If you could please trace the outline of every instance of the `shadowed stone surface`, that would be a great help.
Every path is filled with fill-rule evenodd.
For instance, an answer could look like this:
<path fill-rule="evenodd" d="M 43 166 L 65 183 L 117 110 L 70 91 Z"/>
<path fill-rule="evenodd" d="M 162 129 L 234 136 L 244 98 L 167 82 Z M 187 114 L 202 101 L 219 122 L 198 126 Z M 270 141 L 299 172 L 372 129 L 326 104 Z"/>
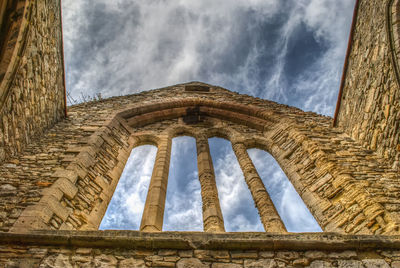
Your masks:
<path fill-rule="evenodd" d="M 42 134 L 44 130 L 52 126 L 64 116 L 65 101 L 64 96 L 64 77 L 60 9 L 59 0 L 43 1 L 24 0 L 14 1 L 5 0 L 1 2 L 9 2 L 5 16 L 5 32 L 1 33 L 0 43 L 0 162 L 18 155 L 36 137 Z"/>

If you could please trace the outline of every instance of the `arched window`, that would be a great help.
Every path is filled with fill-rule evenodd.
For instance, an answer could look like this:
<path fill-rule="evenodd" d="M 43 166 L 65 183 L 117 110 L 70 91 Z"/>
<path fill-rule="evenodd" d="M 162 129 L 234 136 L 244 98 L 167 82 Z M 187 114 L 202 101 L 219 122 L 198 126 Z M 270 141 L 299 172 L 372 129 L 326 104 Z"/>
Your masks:
<path fill-rule="evenodd" d="M 232 149 L 231 143 L 227 140 L 219 138 L 211 138 L 209 140 L 211 153 L 215 171 L 217 187 L 221 205 L 221 209 L 224 217 L 226 231 L 230 232 L 235 231 L 264 231 L 262 224 L 250 192 L 244 178 L 243 173 Z"/>
<path fill-rule="evenodd" d="M 139 147 L 134 148 L 131 153 L 109 205 L 100 225 L 100 229 L 120 229 L 139 230 L 141 217 L 143 212 L 144 205 L 152 172 L 157 149 L 155 146 L 148 145 L 144 145 Z"/>
<path fill-rule="evenodd" d="M 249 149 L 248 153 L 254 164 L 281 218 L 289 232 L 318 232 L 322 231 L 320 227 L 289 180 L 276 161 L 268 152 L 258 149 Z"/>
<path fill-rule="evenodd" d="M 202 205 L 200 184 L 198 178 L 196 155 L 196 142 L 193 137 L 183 136 L 173 138 L 172 142 L 171 157 L 166 201 L 164 219 L 163 230 L 168 231 L 203 231 L 202 220 Z"/>

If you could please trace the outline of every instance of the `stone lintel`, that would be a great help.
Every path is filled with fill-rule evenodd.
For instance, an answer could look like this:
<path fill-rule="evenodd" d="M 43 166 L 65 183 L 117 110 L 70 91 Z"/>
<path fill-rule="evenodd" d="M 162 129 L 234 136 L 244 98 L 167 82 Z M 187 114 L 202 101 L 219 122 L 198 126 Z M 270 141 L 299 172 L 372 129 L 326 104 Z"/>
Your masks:
<path fill-rule="evenodd" d="M 23 245 L 34 245 L 99 248 L 131 248 L 154 249 L 166 248 L 171 249 L 192 249 L 263 250 L 326 250 L 324 251 L 343 250 L 396 249 L 400 249 L 400 236 L 354 235 L 343 235 L 336 233 L 307 233 L 285 234 L 272 234 L 260 232 L 211 233 L 197 232 L 156 232 L 158 233 L 120 230 L 92 231 L 71 231 L 37 230 L 26 233 L 10 233 L 0 232 L 0 244 Z"/>

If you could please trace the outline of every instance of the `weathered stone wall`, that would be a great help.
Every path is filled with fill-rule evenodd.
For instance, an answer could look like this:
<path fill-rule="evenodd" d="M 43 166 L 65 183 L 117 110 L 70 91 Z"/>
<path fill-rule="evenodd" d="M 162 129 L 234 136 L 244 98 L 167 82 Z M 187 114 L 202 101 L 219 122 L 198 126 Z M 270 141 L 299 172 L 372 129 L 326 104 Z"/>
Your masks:
<path fill-rule="evenodd" d="M 352 41 L 351 49 L 348 59 L 348 66 L 337 121 L 337 126 L 341 127 L 354 139 L 360 141 L 363 146 L 374 151 L 394 164 L 394 168 L 400 168 L 398 162 L 400 154 L 400 90 L 396 66 L 400 56 L 399 51 L 400 41 L 398 31 L 399 11 L 399 4 L 397 0 L 360 0 L 358 8 L 358 14 Z"/>
<path fill-rule="evenodd" d="M 103 210 L 98 211 L 93 209 L 94 205 L 104 199 L 106 204 L 108 204 L 130 151 L 126 146 L 127 135 L 126 130 L 119 125 L 117 121 L 108 122 L 107 118 L 112 107 L 101 106 L 98 110 L 95 105 L 90 106 L 91 113 L 86 113 L 87 106 L 82 105 L 79 109 L 71 109 L 68 119 L 65 119 L 46 132 L 43 137 L 27 146 L 22 155 L 5 162 L 0 169 L 1 209 L 0 226 L 1 230 L 9 230 L 24 209 L 29 206 L 40 203 L 35 209 L 25 212 L 27 216 L 34 214 L 50 224 L 46 227 L 34 222 L 36 228 L 50 228 L 58 229 L 63 222 L 65 228 L 78 229 L 83 225 L 87 225 L 87 215 L 97 213 L 104 214 L 107 206 L 101 205 Z M 124 155 L 125 151 L 125 161 L 116 158 L 116 154 Z M 72 208 L 76 209 L 69 216 L 66 211 Z M 96 135 L 95 131 L 100 128 L 102 129 L 101 135 Z M 95 228 L 99 226 L 90 226 L 89 228 Z M 74 185 L 80 185 L 79 189 Z M 42 197 L 46 198 L 40 202 Z M 53 184 L 58 180 L 58 184 Z M 109 185 L 112 180 L 113 185 Z"/>
<path fill-rule="evenodd" d="M 342 236 L 335 234 L 318 234 L 274 235 L 258 233 L 241 233 L 211 234 L 183 232 L 145 233 L 126 231 L 68 232 L 50 232 L 25 235 L 0 234 L 0 267 L 108 267 L 112 268 L 143 267 L 212 268 L 253 268 L 306 267 L 319 268 L 323 267 L 382 268 L 400 268 L 400 246 L 398 237 L 392 238 L 373 236 Z"/>
<path fill-rule="evenodd" d="M 361 0 L 338 120 L 339 128 L 332 128 L 330 118 L 272 102 L 230 92 L 218 87 L 195 83 L 78 105 L 70 108 L 69 117 L 48 128 L 62 117 L 64 105 L 59 2 L 55 0 L 43 1 L 17 1 L 23 7 L 17 41 L 19 45 L 3 78 L 0 90 L 0 266 L 11 267 L 258 267 L 400 267 L 400 174 L 393 167 L 399 155 L 399 91 L 397 62 L 391 58 L 398 45 L 396 12 L 400 7 L 397 0 L 384 0 L 385 4 L 393 3 L 397 8 L 392 9 L 378 1 Z M 230 140 L 237 154 L 257 206 L 263 206 L 258 192 L 262 190 L 264 202 L 268 196 L 261 184 L 254 185 L 258 177 L 245 151 L 251 147 L 269 151 L 280 165 L 324 231 L 333 233 L 309 234 L 277 234 L 285 231 L 272 205 L 259 213 L 267 233 L 223 233 L 223 215 L 215 213 L 218 201 L 215 187 L 208 183 L 203 194 L 206 200 L 205 219 L 218 218 L 219 233 L 104 231 L 85 231 L 97 229 L 105 212 L 131 150 L 143 144 L 153 144 L 161 148 L 154 174 L 156 198 L 150 198 L 148 225 L 162 230 L 163 198 L 168 170 L 170 139 L 182 135 L 202 137 L 199 164 L 207 172 L 207 179 L 212 178 L 212 164 L 206 149 L 206 138 L 217 136 Z"/>
<path fill-rule="evenodd" d="M 400 189 L 399 176 L 384 159 L 357 143 L 339 129 L 332 129 L 330 118 L 311 113 L 307 113 L 295 108 L 230 92 L 217 87 L 211 87 L 209 92 L 184 91 L 184 84 L 168 88 L 71 107 L 68 120 L 63 120 L 50 130 L 39 140 L 29 145 L 23 154 L 4 163 L 0 168 L 0 208 L 2 212 L 0 220 L 1 230 L 5 231 L 22 232 L 31 229 L 83 230 L 96 229 L 100 223 L 132 147 L 148 143 L 158 145 L 160 138 L 166 135 L 170 138 L 181 135 L 196 136 L 200 133 L 209 137 L 217 136 L 229 139 L 234 143 L 242 143 L 248 148 L 259 148 L 270 152 L 278 162 L 324 231 L 330 231 L 352 234 L 399 234 L 400 215 L 399 196 Z"/>
<path fill-rule="evenodd" d="M 16 22 L 8 34 L 7 45 L 2 51 L 0 66 L 0 162 L 15 156 L 19 153 L 36 137 L 42 134 L 45 129 L 51 126 L 64 116 L 64 109 L 65 105 L 64 96 L 62 41 L 61 31 L 60 0 L 42 1 L 25 0 L 27 1 L 9 1 L 17 3 L 17 9 L 12 17 Z"/>

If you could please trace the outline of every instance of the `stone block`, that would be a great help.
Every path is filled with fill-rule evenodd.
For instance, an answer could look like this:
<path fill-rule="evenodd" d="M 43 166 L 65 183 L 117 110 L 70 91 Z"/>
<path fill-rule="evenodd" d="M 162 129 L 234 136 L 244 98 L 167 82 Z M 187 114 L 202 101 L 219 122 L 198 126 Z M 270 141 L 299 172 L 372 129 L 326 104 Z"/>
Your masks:
<path fill-rule="evenodd" d="M 199 259 L 195 258 L 183 258 L 177 262 L 176 265 L 177 268 L 209 268 L 209 265 L 207 265 L 201 262 Z"/>
<path fill-rule="evenodd" d="M 173 256 L 177 255 L 177 251 L 175 250 L 160 250 L 159 252 L 158 250 L 158 255 L 163 256 Z"/>
<path fill-rule="evenodd" d="M 78 177 L 78 176 L 74 171 L 70 170 L 63 169 L 59 169 L 55 172 L 54 172 L 52 176 L 58 178 L 65 178 L 74 183 L 77 181 Z"/>
<path fill-rule="evenodd" d="M 52 196 L 45 196 L 39 201 L 41 202 L 37 205 L 39 206 L 44 210 L 49 210 L 59 217 L 64 221 L 67 219 L 70 213 L 66 207 L 62 206 L 62 205 L 59 200 L 58 200 Z"/>
<path fill-rule="evenodd" d="M 95 267 L 117 267 L 117 259 L 112 255 L 100 254 L 102 255 L 96 256 L 94 257 L 93 262 Z"/>
<path fill-rule="evenodd" d="M 48 256 L 42 260 L 39 267 L 58 267 L 73 268 L 73 266 L 69 259 L 69 255 L 59 254 L 58 255 L 54 255 Z"/>
<path fill-rule="evenodd" d="M 362 262 L 365 268 L 390 268 L 389 264 L 386 261 L 382 259 L 363 259 Z"/>
<path fill-rule="evenodd" d="M 323 259 L 327 257 L 327 254 L 325 252 L 319 251 L 306 251 L 305 253 L 305 257 L 311 259 Z"/>
<path fill-rule="evenodd" d="M 307 266 L 311 263 L 310 262 L 308 259 L 304 258 L 299 258 L 301 259 L 297 259 L 293 261 L 293 265 L 298 267 Z"/>
<path fill-rule="evenodd" d="M 222 263 L 214 262 L 213 264 L 212 262 L 211 268 L 241 268 L 244 266 L 240 264 L 228 263 Z"/>
<path fill-rule="evenodd" d="M 274 259 L 261 259 L 259 260 L 244 260 L 244 268 L 273 268 L 277 267 L 277 265 Z"/>
<path fill-rule="evenodd" d="M 363 268 L 363 263 L 361 261 L 355 260 L 338 260 L 338 267 L 343 268 Z"/>
<path fill-rule="evenodd" d="M 175 262 L 160 261 L 156 260 L 158 261 L 153 261 L 152 264 L 153 267 L 175 267 Z"/>
<path fill-rule="evenodd" d="M 183 258 L 189 258 L 193 256 L 193 251 L 191 250 L 179 250 L 178 255 Z"/>
<path fill-rule="evenodd" d="M 248 259 L 254 259 L 258 258 L 258 253 L 255 251 L 233 251 L 231 252 L 231 256 L 234 260 L 235 258 Z"/>
<path fill-rule="evenodd" d="M 400 261 L 394 261 L 391 263 L 391 267 L 394 268 L 400 268 Z"/>
<path fill-rule="evenodd" d="M 279 258 L 287 260 L 293 260 L 299 258 L 299 253 L 294 251 L 280 251 L 276 253 L 276 257 Z"/>
<path fill-rule="evenodd" d="M 332 252 L 328 254 L 328 256 L 329 258 L 340 259 L 340 258 L 345 259 L 349 259 L 357 257 L 357 253 L 354 251 L 346 250 L 348 251 L 336 252 Z"/>
<path fill-rule="evenodd" d="M 69 199 L 73 199 L 74 198 L 78 191 L 78 189 L 76 185 L 68 179 L 66 178 L 59 178 L 52 186 L 52 187 L 57 188 L 62 191 L 65 196 Z"/>
<path fill-rule="evenodd" d="M 273 258 L 275 254 L 273 251 L 260 251 L 259 254 L 260 258 L 264 258 L 266 259 Z"/>
<path fill-rule="evenodd" d="M 120 261 L 119 266 L 121 268 L 141 268 L 146 267 L 144 260 L 131 258 L 129 258 Z"/>
<path fill-rule="evenodd" d="M 229 259 L 230 257 L 229 252 L 226 250 L 214 250 L 212 251 L 211 252 L 211 256 L 215 258 L 216 259 Z"/>
<path fill-rule="evenodd" d="M 312 268 L 329 268 L 336 267 L 329 262 L 320 260 L 314 260 L 316 261 L 312 261 L 309 267 Z M 351 267 L 350 265 L 349 267 Z"/>

